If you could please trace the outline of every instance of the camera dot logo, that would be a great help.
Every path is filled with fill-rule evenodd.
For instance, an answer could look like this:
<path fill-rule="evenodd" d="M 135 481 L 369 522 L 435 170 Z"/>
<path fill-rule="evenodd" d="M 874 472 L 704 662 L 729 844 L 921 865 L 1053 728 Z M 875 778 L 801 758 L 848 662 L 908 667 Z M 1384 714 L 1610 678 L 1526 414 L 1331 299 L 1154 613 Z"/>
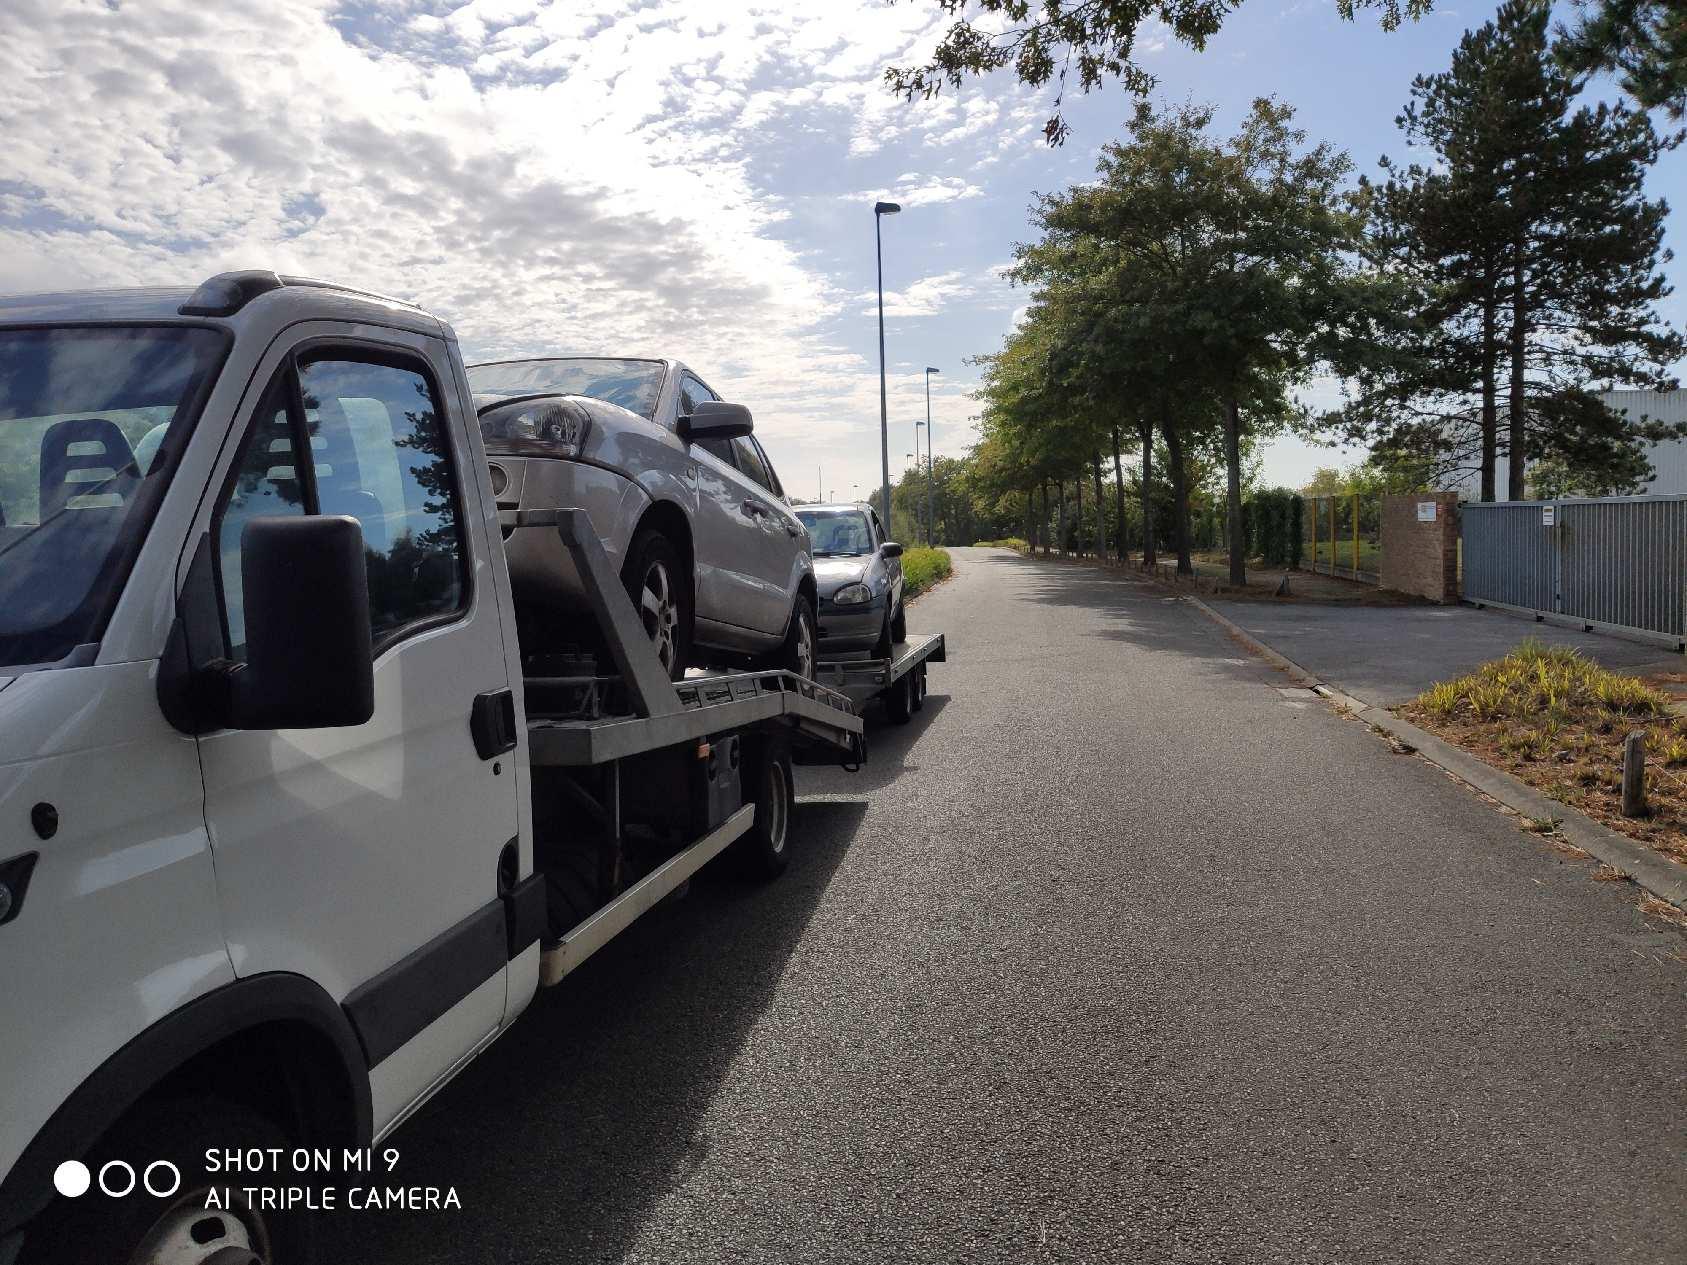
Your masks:
<path fill-rule="evenodd" d="M 77 1160 L 68 1160 L 58 1165 L 54 1172 L 53 1184 L 59 1194 L 67 1198 L 76 1198 L 86 1193 L 91 1184 L 91 1174 L 87 1165 Z"/>

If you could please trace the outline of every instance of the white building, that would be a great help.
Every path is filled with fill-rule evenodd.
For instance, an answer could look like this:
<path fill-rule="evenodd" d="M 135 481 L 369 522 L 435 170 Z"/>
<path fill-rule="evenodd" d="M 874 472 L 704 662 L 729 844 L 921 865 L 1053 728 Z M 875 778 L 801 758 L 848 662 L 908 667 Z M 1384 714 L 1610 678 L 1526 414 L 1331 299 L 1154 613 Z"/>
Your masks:
<path fill-rule="evenodd" d="M 1620 390 L 1595 393 L 1607 406 L 1636 420 L 1641 418 L 1666 423 L 1687 423 L 1687 388 L 1672 391 Z M 1654 470 L 1654 478 L 1640 489 L 1643 494 L 1668 495 L 1687 495 L 1687 440 L 1673 440 L 1651 446 L 1647 454 Z M 1460 492 L 1463 498 L 1475 499 L 1479 496 L 1480 478 L 1476 472 L 1470 472 L 1446 483 L 1446 489 Z M 1508 500 L 1508 465 L 1503 450 L 1496 467 L 1496 493 L 1499 500 Z M 1502 395 L 1500 402 L 1500 429 L 1502 444 L 1506 433 L 1505 401 Z"/>

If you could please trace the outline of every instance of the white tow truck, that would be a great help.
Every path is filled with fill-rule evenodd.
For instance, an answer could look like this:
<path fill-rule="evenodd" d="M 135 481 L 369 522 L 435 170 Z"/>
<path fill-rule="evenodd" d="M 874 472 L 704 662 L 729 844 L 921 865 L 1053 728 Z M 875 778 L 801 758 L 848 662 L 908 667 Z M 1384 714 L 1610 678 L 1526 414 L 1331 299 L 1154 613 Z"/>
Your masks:
<path fill-rule="evenodd" d="M 838 689 L 777 670 L 667 678 L 583 510 L 525 510 L 516 530 L 557 532 L 591 594 L 615 667 L 522 653 L 481 437 L 453 331 L 415 306 L 320 283 L 249 271 L 216 276 L 194 290 L 118 291 L 0 300 L 0 850 L 0 1263 L 291 1265 L 313 1259 L 320 1219 L 307 1209 L 271 1205 L 264 1188 L 352 1181 L 380 1142 L 517 1018 L 541 984 L 555 982 L 729 846 L 752 875 L 775 876 L 788 857 L 793 759 L 854 765 L 866 758 L 859 702 L 884 691 L 898 720 L 918 704 L 942 638 L 916 638 L 891 663 L 824 667 Z"/>

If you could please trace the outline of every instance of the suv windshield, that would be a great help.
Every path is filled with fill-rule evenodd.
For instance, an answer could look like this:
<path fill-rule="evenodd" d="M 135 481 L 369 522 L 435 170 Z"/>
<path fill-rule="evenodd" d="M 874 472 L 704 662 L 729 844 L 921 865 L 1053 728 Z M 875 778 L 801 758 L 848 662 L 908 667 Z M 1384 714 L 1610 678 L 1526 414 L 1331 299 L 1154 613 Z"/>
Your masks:
<path fill-rule="evenodd" d="M 813 545 L 812 552 L 814 556 L 862 556 L 872 552 L 871 534 L 865 513 L 858 510 L 818 510 L 798 509 L 797 515 L 809 532 Z"/>
<path fill-rule="evenodd" d="M 505 397 L 548 393 L 585 396 L 612 403 L 653 421 L 666 367 L 659 361 L 627 359 L 559 358 L 500 362 L 470 366 L 467 370 L 471 391 L 478 396 Z"/>
<path fill-rule="evenodd" d="M 0 328 L 0 665 L 22 666 L 52 663 L 98 638 L 202 395 L 223 351 L 226 339 L 216 331 L 188 327 Z"/>

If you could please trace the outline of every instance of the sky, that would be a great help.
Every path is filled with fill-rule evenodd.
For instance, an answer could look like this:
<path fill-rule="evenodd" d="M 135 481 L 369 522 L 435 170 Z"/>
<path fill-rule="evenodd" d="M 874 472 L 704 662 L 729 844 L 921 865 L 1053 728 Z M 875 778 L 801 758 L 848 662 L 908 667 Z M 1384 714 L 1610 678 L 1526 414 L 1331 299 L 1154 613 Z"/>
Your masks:
<path fill-rule="evenodd" d="M 1002 276 L 1017 241 L 1029 239 L 1032 196 L 1091 178 L 1098 146 L 1119 136 L 1133 100 L 1115 86 L 1066 101 L 1072 138 L 1051 150 L 1040 135 L 1053 95 L 997 75 L 931 101 L 902 102 L 882 86 L 884 67 L 920 61 L 949 23 L 931 0 L 16 0 L 5 0 L 0 17 L 0 293 L 199 281 L 220 269 L 261 267 L 329 279 L 419 302 L 455 326 L 468 360 L 564 352 L 675 356 L 689 363 L 726 398 L 746 405 L 791 495 L 854 499 L 877 486 L 880 454 L 873 202 L 885 197 L 905 208 L 882 224 L 892 477 L 908 465 L 930 378 L 936 453 L 961 456 L 975 439 L 977 356 L 997 350 L 1028 299 Z M 1137 48 L 1162 100 L 1212 102 L 1227 133 L 1258 95 L 1287 100 L 1309 137 L 1347 150 L 1362 173 L 1406 152 L 1394 124 L 1415 75 L 1445 69 L 1462 31 L 1491 17 L 1490 6 L 1440 3 L 1430 16 L 1385 33 L 1372 14 L 1341 22 L 1333 0 L 1248 0 L 1201 53 L 1145 27 Z M 1359 457 L 1287 438 L 1264 449 L 1264 480 L 1297 486 L 1316 468 Z M 1677 149 L 1653 171 L 1649 192 L 1671 200 L 1666 245 L 1687 241 L 1687 157 Z M 1687 298 L 1673 295 L 1663 311 L 1675 326 L 1687 325 Z M 1317 383 L 1308 399 L 1333 403 L 1335 384 Z"/>

